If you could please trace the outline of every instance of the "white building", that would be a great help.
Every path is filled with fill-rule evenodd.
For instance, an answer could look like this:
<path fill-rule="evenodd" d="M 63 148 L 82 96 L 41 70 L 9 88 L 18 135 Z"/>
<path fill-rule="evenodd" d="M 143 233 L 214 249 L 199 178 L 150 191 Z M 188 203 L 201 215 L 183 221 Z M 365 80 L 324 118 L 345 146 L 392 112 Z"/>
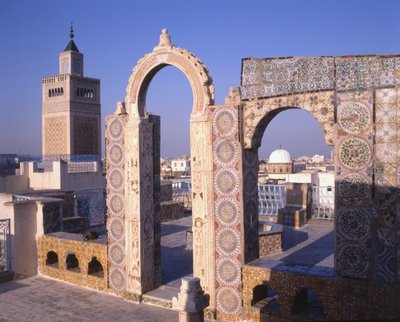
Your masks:
<path fill-rule="evenodd" d="M 190 158 L 184 156 L 182 157 L 177 159 L 173 159 L 171 162 L 171 166 L 173 175 L 176 176 L 190 176 L 191 172 L 191 165 Z"/>

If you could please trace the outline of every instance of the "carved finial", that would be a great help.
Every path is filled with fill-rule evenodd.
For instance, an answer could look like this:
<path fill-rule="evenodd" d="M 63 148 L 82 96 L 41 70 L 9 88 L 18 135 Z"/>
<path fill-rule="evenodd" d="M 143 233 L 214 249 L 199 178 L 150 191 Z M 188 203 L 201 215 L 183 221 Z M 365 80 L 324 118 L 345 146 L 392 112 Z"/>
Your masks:
<path fill-rule="evenodd" d="M 171 39 L 167 29 L 165 28 L 163 28 L 159 38 L 159 44 L 153 49 L 156 49 L 166 47 L 172 47 Z"/>
<path fill-rule="evenodd" d="M 117 115 L 126 114 L 125 103 L 126 102 L 120 101 L 117 102 L 117 107 L 115 113 L 113 113 Z"/>
<path fill-rule="evenodd" d="M 73 23 L 71 21 L 70 32 L 70 39 L 72 40 L 74 37 L 73 27 Z"/>

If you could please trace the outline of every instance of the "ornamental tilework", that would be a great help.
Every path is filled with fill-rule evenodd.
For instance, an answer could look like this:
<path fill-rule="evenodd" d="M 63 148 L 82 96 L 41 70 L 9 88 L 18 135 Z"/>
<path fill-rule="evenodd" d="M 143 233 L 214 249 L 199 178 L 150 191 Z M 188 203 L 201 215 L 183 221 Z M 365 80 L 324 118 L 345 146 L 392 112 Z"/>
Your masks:
<path fill-rule="evenodd" d="M 108 247 L 109 287 L 117 292 L 124 292 L 126 285 L 126 268 L 125 239 L 125 191 L 124 187 L 125 177 L 124 167 L 125 159 L 124 132 L 124 128 L 126 120 L 126 116 L 110 115 L 106 117 L 106 199 L 107 211 L 107 231 Z"/>
<path fill-rule="evenodd" d="M 215 203 L 214 208 L 215 213 L 216 285 L 216 309 L 218 318 L 224 320 L 230 320 L 235 319 L 240 316 L 241 310 L 241 269 L 242 257 L 241 252 L 242 244 L 241 223 L 240 219 L 241 215 L 241 209 L 238 199 L 240 195 L 239 186 L 240 181 L 239 163 L 241 159 L 239 156 L 240 147 L 238 139 L 238 112 L 237 108 L 223 106 L 216 109 L 213 114 L 212 126 L 213 140 L 214 176 Z"/>
<path fill-rule="evenodd" d="M 244 257 L 244 262 L 247 263 L 258 258 L 259 257 L 258 222 L 258 153 L 257 149 L 243 149 L 243 206 L 244 212 L 243 216 L 244 232 L 244 242 L 245 246 Z"/>
<path fill-rule="evenodd" d="M 369 89 L 391 87 L 397 85 L 395 70 L 400 68 L 400 56 L 377 56 L 329 57 L 297 57 L 260 59 L 256 58 L 247 58 L 242 60 L 241 92 L 243 100 L 251 100 L 284 95 L 290 95 L 305 92 L 313 92 L 336 89 L 338 91 L 360 91 Z"/>
<path fill-rule="evenodd" d="M 371 232 L 370 228 L 373 222 L 369 209 L 372 204 L 373 166 L 373 92 L 337 93 L 337 120 L 335 142 L 336 183 L 337 187 L 336 202 L 337 215 L 336 226 L 336 246 L 335 257 L 336 267 L 342 276 L 361 278 L 371 278 L 372 270 L 373 255 L 368 246 L 371 242 Z"/>
<path fill-rule="evenodd" d="M 264 97 L 290 94 L 310 91 L 327 90 L 333 88 L 334 72 L 334 59 L 331 57 L 291 57 L 293 58 L 273 59 L 259 59 L 251 58 L 242 60 L 242 95 L 243 99 L 252 99 L 256 97 Z"/>
<path fill-rule="evenodd" d="M 376 91 L 376 104 L 375 137 L 376 144 L 375 148 L 376 152 L 375 175 L 375 196 L 376 226 L 374 230 L 376 233 L 376 242 L 375 246 L 376 252 L 376 280 L 386 282 L 394 282 L 399 280 L 400 276 L 400 257 L 396 252 L 399 246 L 399 240 L 396 236 L 396 232 L 399 228 L 399 198 L 398 194 L 399 180 L 399 168 L 400 154 L 399 150 L 400 122 L 400 108 L 399 106 L 400 88 L 391 88 L 389 89 L 380 89 Z"/>
<path fill-rule="evenodd" d="M 280 97 L 260 99 L 252 101 L 246 101 L 242 102 L 243 106 L 243 119 L 244 147 L 247 149 L 260 146 L 262 137 L 266 127 L 276 114 L 277 112 L 292 108 L 301 108 L 311 113 L 321 127 L 327 145 L 333 145 L 334 135 L 334 95 L 333 91 L 324 91 L 321 92 L 297 94 Z"/>

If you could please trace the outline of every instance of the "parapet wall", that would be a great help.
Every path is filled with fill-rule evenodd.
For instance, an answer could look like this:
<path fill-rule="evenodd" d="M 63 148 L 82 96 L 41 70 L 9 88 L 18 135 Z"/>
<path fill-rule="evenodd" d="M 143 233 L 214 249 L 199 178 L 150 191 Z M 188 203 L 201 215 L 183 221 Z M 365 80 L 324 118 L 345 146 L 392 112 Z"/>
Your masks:
<path fill-rule="evenodd" d="M 81 235 L 62 233 L 57 233 L 50 235 L 44 235 L 39 237 L 38 242 L 39 271 L 42 274 L 77 285 L 105 291 L 108 287 L 108 274 L 107 251 L 107 245 L 98 241 L 83 241 Z M 93 261 L 94 257 L 101 265 L 103 271 L 91 272 L 89 264 Z M 78 261 L 78 267 L 72 267 L 68 268 L 68 255 L 74 255 Z M 57 256 L 57 262 L 54 257 L 49 256 L 49 252 L 54 252 Z M 80 239 L 75 238 L 77 235 Z"/>
<path fill-rule="evenodd" d="M 241 93 L 243 100 L 249 100 L 307 92 L 333 90 L 340 91 L 374 89 L 392 87 L 396 85 L 395 69 L 400 69 L 400 55 L 372 55 L 371 56 L 315 57 L 258 58 L 246 58 L 242 59 Z"/>

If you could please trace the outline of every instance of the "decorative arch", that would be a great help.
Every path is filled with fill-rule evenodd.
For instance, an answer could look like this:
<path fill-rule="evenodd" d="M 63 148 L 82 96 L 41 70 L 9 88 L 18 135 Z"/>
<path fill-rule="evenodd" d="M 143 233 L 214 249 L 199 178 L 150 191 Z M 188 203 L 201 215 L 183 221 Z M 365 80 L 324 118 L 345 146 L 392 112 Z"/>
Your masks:
<path fill-rule="evenodd" d="M 200 114 L 205 112 L 207 107 L 214 104 L 214 88 L 211 77 L 206 67 L 202 61 L 193 54 L 185 49 L 176 47 L 172 44 L 167 29 L 163 29 L 160 38 L 160 42 L 154 49 L 152 53 L 146 55 L 140 60 L 134 68 L 128 82 L 125 101 L 128 107 L 128 113 L 137 117 L 146 117 L 146 96 L 149 85 L 151 81 L 158 71 L 169 65 L 174 66 L 183 72 L 189 81 L 193 94 L 193 103 L 192 114 Z"/>
<path fill-rule="evenodd" d="M 322 128 L 325 139 L 326 145 L 333 145 L 335 116 L 334 113 L 334 95 L 333 91 L 320 92 L 300 94 L 269 98 L 251 101 L 247 101 L 243 102 L 244 148 L 248 149 L 260 146 L 262 137 L 266 127 L 273 118 L 280 112 L 289 109 L 296 109 L 300 108 L 310 112 Z"/>

